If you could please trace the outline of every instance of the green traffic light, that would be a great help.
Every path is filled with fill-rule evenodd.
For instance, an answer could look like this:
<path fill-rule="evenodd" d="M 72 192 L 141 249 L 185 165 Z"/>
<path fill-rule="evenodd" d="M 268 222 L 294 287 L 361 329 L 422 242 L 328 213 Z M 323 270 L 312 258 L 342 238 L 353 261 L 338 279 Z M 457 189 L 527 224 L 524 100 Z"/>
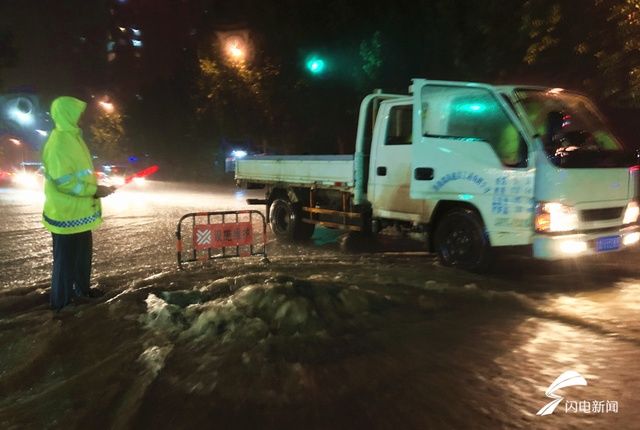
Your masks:
<path fill-rule="evenodd" d="M 316 56 L 312 56 L 314 57 L 309 58 L 306 63 L 306 67 L 308 71 L 315 75 L 323 73 L 326 67 L 326 63 L 325 62 L 322 58 Z"/>

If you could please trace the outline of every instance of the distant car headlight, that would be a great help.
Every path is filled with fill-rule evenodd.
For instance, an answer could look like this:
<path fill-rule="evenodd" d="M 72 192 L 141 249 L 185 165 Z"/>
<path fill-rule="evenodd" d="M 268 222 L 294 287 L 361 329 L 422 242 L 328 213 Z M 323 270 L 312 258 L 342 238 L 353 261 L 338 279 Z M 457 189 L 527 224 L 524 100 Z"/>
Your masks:
<path fill-rule="evenodd" d="M 640 207 L 637 202 L 633 201 L 627 205 L 625 212 L 623 220 L 623 224 L 629 224 L 636 223 L 640 214 Z"/>
<path fill-rule="evenodd" d="M 24 187 L 28 187 L 33 188 L 37 187 L 39 182 L 38 177 L 35 173 L 25 172 L 19 172 L 14 174 L 12 180 L 14 184 Z"/>
<path fill-rule="evenodd" d="M 133 183 L 137 185 L 144 185 L 146 182 L 146 178 L 142 177 L 134 177 L 132 180 Z"/>
<path fill-rule="evenodd" d="M 125 183 L 125 178 L 122 176 L 112 176 L 111 175 L 110 180 L 111 185 L 120 186 L 124 185 Z"/>
<path fill-rule="evenodd" d="M 535 226 L 536 231 L 541 232 L 568 232 L 578 229 L 578 214 L 574 208 L 557 202 L 541 202 L 536 205 Z"/>
<path fill-rule="evenodd" d="M 241 150 L 233 150 L 231 153 L 232 156 L 237 159 L 243 158 L 247 156 L 248 155 L 247 151 Z"/>

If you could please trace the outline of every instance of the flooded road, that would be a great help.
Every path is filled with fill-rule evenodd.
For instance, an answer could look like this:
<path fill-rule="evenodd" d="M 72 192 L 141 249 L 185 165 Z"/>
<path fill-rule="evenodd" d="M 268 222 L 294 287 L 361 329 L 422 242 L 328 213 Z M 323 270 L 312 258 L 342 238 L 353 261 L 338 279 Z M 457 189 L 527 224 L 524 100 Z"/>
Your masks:
<path fill-rule="evenodd" d="M 530 429 L 637 428 L 640 417 L 640 253 L 614 254 L 602 258 L 551 265 L 519 257 L 502 256 L 499 269 L 483 277 L 441 267 L 415 243 L 387 237 L 368 253 L 346 254 L 339 252 L 337 232 L 318 228 L 311 243 L 303 246 L 268 243 L 270 264 L 253 257 L 195 264 L 185 271 L 176 271 L 174 234 L 177 220 L 186 212 L 245 208 L 245 194 L 230 187 L 149 183 L 148 189 L 122 191 L 104 200 L 105 223 L 94 235 L 94 284 L 106 294 L 88 304 L 74 305 L 55 316 L 48 308 L 51 237 L 40 225 L 41 201 L 39 193 L 0 188 L 0 428 L 336 428 L 408 429 L 513 428 Z M 552 415 L 536 416 L 536 412 L 555 398 L 545 397 L 545 389 L 568 369 L 581 373 L 588 385 L 562 388 L 554 393 L 564 398 Z"/>

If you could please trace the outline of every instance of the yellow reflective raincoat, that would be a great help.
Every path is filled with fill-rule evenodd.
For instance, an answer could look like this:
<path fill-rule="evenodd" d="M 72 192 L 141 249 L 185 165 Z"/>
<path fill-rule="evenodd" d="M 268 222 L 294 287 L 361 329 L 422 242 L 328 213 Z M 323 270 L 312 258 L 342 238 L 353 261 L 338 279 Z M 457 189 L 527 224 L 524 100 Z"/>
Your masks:
<path fill-rule="evenodd" d="M 86 107 L 86 103 L 73 97 L 60 97 L 53 101 L 51 108 L 51 115 L 55 123 L 55 127 L 45 145 L 42 156 L 45 172 L 45 201 L 43 215 L 43 223 L 46 229 L 55 234 L 73 234 L 96 229 L 102 222 L 100 200 L 94 197 L 97 189 L 97 182 L 90 153 L 82 137 L 78 122 Z"/>

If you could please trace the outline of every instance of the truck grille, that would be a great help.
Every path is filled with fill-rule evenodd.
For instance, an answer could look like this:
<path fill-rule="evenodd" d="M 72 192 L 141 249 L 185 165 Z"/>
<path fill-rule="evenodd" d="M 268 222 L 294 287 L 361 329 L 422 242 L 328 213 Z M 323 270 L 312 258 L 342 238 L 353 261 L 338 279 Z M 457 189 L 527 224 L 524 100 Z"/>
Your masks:
<path fill-rule="evenodd" d="M 618 219 L 622 216 L 622 212 L 624 209 L 624 207 L 615 207 L 613 208 L 594 209 L 584 210 L 581 211 L 581 217 L 582 221 L 590 222 L 599 221 Z"/>

